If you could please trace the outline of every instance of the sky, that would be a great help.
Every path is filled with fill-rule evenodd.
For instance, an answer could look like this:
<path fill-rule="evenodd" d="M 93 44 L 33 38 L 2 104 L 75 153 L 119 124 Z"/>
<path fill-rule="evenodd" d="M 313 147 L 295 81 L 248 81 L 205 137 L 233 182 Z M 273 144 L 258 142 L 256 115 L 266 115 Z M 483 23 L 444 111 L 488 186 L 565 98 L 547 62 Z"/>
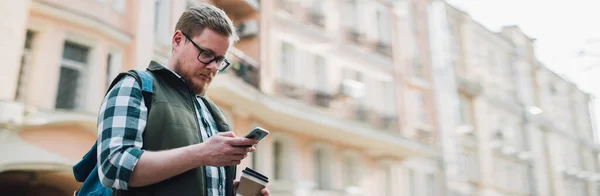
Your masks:
<path fill-rule="evenodd" d="M 558 74 L 574 82 L 579 88 L 595 97 L 593 103 L 592 110 L 596 131 L 600 131 L 600 21 L 600 0 L 594 0 L 462 0 L 446 0 L 451 4 L 468 13 L 472 18 L 493 31 L 498 31 L 502 26 L 517 25 L 530 37 L 536 39 L 536 54 L 539 61 Z M 585 56 L 577 53 L 582 50 L 587 51 Z"/>

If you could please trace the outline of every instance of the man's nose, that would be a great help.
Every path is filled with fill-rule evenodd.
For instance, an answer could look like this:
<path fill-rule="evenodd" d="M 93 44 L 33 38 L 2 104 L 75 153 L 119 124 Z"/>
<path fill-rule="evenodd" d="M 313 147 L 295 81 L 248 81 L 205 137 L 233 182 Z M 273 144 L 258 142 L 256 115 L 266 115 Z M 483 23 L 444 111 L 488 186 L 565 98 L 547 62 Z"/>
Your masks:
<path fill-rule="evenodd" d="M 218 65 L 217 61 L 213 61 L 205 65 L 206 68 L 212 71 L 216 71 L 218 69 Z"/>

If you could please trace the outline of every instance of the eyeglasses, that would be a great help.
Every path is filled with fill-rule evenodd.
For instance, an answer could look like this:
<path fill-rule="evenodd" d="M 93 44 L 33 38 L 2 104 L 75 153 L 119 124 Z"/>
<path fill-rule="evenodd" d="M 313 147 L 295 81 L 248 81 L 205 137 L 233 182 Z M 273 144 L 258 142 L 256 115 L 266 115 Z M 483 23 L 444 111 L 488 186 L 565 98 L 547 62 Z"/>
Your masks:
<path fill-rule="evenodd" d="M 207 65 L 213 62 L 214 61 L 216 61 L 218 68 L 217 66 L 218 71 L 222 71 L 226 69 L 230 64 L 230 63 L 225 57 L 221 56 L 217 57 L 210 51 L 203 49 L 199 46 L 188 36 L 184 33 L 182 33 L 186 38 L 187 39 L 200 51 L 197 57 L 198 60 L 203 63 Z"/>

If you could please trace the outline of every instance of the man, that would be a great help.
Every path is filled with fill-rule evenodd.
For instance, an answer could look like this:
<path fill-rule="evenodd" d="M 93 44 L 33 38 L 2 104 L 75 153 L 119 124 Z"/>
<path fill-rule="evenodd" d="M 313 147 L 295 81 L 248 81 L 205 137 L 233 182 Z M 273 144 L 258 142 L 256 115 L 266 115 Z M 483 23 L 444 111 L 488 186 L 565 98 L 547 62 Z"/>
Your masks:
<path fill-rule="evenodd" d="M 218 72 L 227 68 L 229 63 L 225 56 L 232 45 L 238 39 L 231 21 L 222 10 L 210 5 L 200 5 L 186 10 L 180 17 L 172 38 L 172 51 L 166 67 L 152 61 L 147 69 L 153 77 L 153 89 L 152 102 L 150 106 L 145 105 L 140 85 L 133 76 L 126 76 L 119 80 L 106 95 L 100 109 L 98 125 L 98 175 L 103 186 L 113 188 L 113 195 L 197 195 L 208 196 L 233 195 L 239 181 L 235 179 L 235 166 L 251 152 L 255 151 L 254 145 L 259 141 L 236 136 L 230 131 L 219 110 L 204 96 L 207 88 Z M 269 195 L 268 190 L 262 189 L 261 194 Z"/>

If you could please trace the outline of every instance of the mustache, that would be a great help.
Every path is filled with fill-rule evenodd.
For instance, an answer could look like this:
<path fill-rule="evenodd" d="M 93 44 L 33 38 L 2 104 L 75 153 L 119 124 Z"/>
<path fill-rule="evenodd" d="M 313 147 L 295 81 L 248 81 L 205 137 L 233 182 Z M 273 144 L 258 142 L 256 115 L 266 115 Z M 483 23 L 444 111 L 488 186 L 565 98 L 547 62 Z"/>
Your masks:
<path fill-rule="evenodd" d="M 198 76 L 201 75 L 203 75 L 207 77 L 211 77 L 210 78 L 214 77 L 215 74 L 210 72 L 207 73 L 201 72 L 194 74 Z"/>

